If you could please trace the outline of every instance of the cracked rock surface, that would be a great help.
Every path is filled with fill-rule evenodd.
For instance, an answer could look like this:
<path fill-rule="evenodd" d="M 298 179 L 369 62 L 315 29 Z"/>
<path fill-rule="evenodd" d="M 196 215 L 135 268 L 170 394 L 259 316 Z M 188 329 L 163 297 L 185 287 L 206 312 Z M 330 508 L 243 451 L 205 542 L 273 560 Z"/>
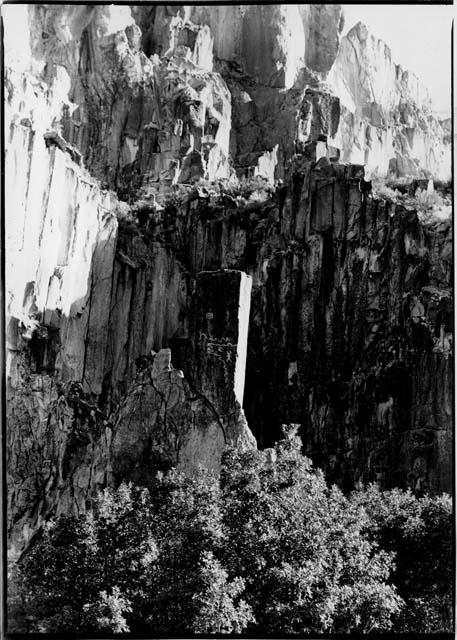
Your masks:
<path fill-rule="evenodd" d="M 19 553 L 48 516 L 85 510 L 98 489 L 125 480 L 148 485 L 156 472 L 174 465 L 190 472 L 200 463 L 217 471 L 224 446 L 269 447 L 279 436 L 282 423 L 298 423 L 307 455 L 344 489 L 376 479 L 384 486 L 408 486 L 418 491 L 452 490 L 452 226 L 450 220 L 421 222 L 414 210 L 372 196 L 367 178 L 372 174 L 421 179 L 449 177 L 450 124 L 438 122 L 416 78 L 391 61 L 390 51 L 358 24 L 342 39 L 340 5 L 162 6 L 14 5 L 25 32 L 14 36 L 11 18 L 5 17 L 6 277 L 8 527 L 12 552 Z"/>

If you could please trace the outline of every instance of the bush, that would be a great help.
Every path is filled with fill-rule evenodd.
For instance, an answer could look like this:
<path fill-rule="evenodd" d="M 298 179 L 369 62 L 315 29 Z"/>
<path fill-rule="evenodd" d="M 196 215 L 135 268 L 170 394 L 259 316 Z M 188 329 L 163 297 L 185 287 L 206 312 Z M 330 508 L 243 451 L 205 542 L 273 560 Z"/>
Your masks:
<path fill-rule="evenodd" d="M 391 202 L 396 203 L 417 211 L 420 221 L 427 223 L 433 221 L 436 217 L 441 218 L 451 217 L 451 194 L 446 190 L 446 186 L 441 183 L 435 184 L 435 188 L 431 193 L 425 188 L 417 187 L 418 181 L 401 179 L 390 181 L 375 175 L 372 180 L 372 193 L 377 198 L 382 198 Z"/>
<path fill-rule="evenodd" d="M 192 479 L 174 470 L 158 476 L 152 491 L 124 485 L 101 493 L 92 511 L 78 517 L 62 517 L 47 526 L 16 569 L 10 583 L 10 616 L 15 616 L 10 631 L 172 633 L 333 633 L 419 629 L 427 615 L 427 629 L 443 629 L 439 598 L 449 593 L 451 581 L 450 507 L 447 499 L 417 498 L 402 491 L 384 493 L 373 487 L 346 498 L 336 487 L 328 488 L 322 474 L 301 453 L 301 442 L 291 427 L 271 451 L 226 452 L 219 478 L 201 469 Z"/>

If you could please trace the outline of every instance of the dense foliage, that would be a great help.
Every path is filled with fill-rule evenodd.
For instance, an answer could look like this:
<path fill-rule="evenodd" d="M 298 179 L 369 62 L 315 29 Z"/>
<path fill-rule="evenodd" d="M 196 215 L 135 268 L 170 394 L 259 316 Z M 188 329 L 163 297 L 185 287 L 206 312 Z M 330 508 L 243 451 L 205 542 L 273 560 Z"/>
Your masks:
<path fill-rule="evenodd" d="M 364 491 L 359 492 L 353 496 L 353 501 L 364 508 L 369 518 L 368 536 L 384 549 L 395 552 L 395 565 L 392 577 L 399 595 L 404 599 L 405 605 L 395 627 L 400 631 L 410 631 L 425 633 L 439 631 L 452 630 L 454 594 L 452 587 L 454 583 L 454 562 L 453 547 L 454 537 L 452 503 L 451 498 L 445 495 L 434 497 L 426 496 L 418 500 L 411 492 L 397 490 L 382 492 L 374 485 Z"/>
<path fill-rule="evenodd" d="M 76 517 L 61 517 L 45 527 L 41 536 L 13 572 L 10 581 L 10 631 L 28 631 L 193 633 L 287 633 L 409 630 L 437 631 L 450 628 L 452 571 L 452 516 L 449 498 L 417 498 L 405 491 L 380 492 L 375 486 L 346 497 L 335 487 L 328 488 L 321 472 L 314 470 L 301 453 L 301 442 L 292 428 L 272 451 L 226 452 L 219 478 L 203 470 L 190 479 L 175 470 L 158 476 L 152 491 L 123 484 L 115 490 L 104 490 L 90 513 Z"/>

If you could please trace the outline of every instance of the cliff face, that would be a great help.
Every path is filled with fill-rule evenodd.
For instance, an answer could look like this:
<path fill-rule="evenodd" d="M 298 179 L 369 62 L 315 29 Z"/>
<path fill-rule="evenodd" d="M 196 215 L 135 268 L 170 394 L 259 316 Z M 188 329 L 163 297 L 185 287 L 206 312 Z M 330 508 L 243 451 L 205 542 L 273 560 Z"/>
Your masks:
<path fill-rule="evenodd" d="M 436 150 L 447 141 L 435 117 L 428 115 L 409 76 L 393 65 L 358 26 L 339 43 L 340 6 L 142 7 L 16 5 L 5 13 L 6 181 L 6 303 L 9 527 L 11 546 L 18 552 L 49 514 L 84 510 L 98 488 L 127 479 L 148 484 L 156 471 L 175 464 L 190 472 L 199 463 L 217 469 L 226 444 L 245 448 L 272 445 L 283 422 L 300 423 L 305 450 L 333 481 L 347 487 L 370 480 L 422 490 L 451 490 L 452 388 L 452 246 L 450 221 L 421 224 L 415 212 L 371 197 L 363 168 L 414 176 L 436 169 Z M 11 19 L 15 11 L 29 28 L 25 37 L 15 39 Z"/>
<path fill-rule="evenodd" d="M 450 147 L 445 138 L 445 131 L 432 112 L 430 96 L 417 77 L 393 61 L 389 47 L 369 33 L 363 24 L 357 23 L 342 40 L 333 65 L 326 80 L 341 100 L 342 112 L 339 129 L 333 142 L 342 152 L 341 159 L 348 162 L 363 163 L 368 171 L 379 175 L 394 174 L 398 176 L 407 175 L 418 175 L 424 170 L 439 178 L 450 179 Z"/>

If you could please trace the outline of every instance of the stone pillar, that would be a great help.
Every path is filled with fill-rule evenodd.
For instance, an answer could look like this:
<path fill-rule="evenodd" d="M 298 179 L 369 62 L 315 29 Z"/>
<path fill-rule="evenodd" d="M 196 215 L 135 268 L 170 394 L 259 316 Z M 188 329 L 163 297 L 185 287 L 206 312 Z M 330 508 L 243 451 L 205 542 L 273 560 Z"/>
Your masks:
<path fill-rule="evenodd" d="M 197 275 L 194 299 L 193 322 L 192 334 L 194 355 L 193 372 L 193 380 L 196 387 L 223 413 L 227 414 L 234 411 L 235 398 L 241 407 L 243 401 L 251 290 L 252 278 L 243 272 L 235 270 L 220 270 L 201 272 Z"/>

